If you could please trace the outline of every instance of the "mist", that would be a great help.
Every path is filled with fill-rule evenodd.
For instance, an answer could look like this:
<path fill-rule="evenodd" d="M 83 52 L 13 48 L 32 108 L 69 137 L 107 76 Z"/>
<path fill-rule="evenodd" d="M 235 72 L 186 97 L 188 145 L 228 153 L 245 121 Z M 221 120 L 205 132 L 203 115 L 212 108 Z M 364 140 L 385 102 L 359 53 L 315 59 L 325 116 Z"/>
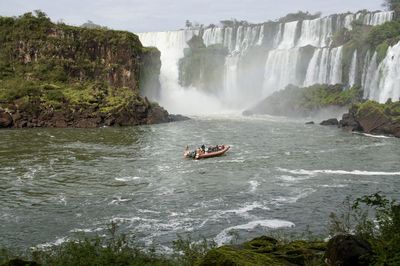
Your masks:
<path fill-rule="evenodd" d="M 342 30 L 352 30 L 352 22 L 358 21 L 368 26 L 380 25 L 393 19 L 393 12 L 378 12 L 370 13 L 360 12 L 355 14 L 350 13 L 318 18 L 306 13 L 295 14 L 302 20 L 293 20 L 293 15 L 276 22 L 269 22 L 260 24 L 232 21 L 223 26 L 213 26 L 205 28 L 192 28 L 177 31 L 140 33 L 139 37 L 144 46 L 156 46 L 161 52 L 162 62 L 160 80 L 162 86 L 159 101 L 167 110 L 184 114 L 211 114 L 231 111 L 240 112 L 258 103 L 275 92 L 283 90 L 287 86 L 307 87 L 316 84 L 342 84 L 345 89 L 353 85 L 365 86 L 375 73 L 373 67 L 375 63 L 372 55 L 357 56 L 357 49 L 348 56 L 352 59 L 351 70 L 346 61 L 344 46 L 333 46 L 333 35 Z M 390 93 L 383 94 L 377 90 L 373 96 L 382 101 L 392 96 Z M 332 116 L 340 116 L 339 112 L 332 112 Z"/>

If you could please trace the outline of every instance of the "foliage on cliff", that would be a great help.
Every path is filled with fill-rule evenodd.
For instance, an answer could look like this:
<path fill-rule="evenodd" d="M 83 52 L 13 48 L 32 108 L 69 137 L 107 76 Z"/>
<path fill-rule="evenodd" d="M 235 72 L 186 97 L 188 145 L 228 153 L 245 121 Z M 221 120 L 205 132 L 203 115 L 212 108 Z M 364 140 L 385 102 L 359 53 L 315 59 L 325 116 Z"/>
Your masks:
<path fill-rule="evenodd" d="M 394 200 L 390 200 L 378 192 L 374 194 L 365 196 L 352 201 L 348 198 L 344 203 L 342 212 L 331 214 L 330 231 L 331 235 L 340 234 L 353 234 L 369 242 L 373 250 L 372 261 L 372 265 L 400 265 L 400 205 Z"/>
<path fill-rule="evenodd" d="M 227 49 L 219 45 L 213 45 L 205 48 L 202 38 L 198 36 L 195 36 L 188 42 L 189 48 L 185 49 L 183 58 L 179 62 L 179 82 L 182 86 L 187 87 L 193 86 L 207 92 L 216 92 L 223 87 L 224 67 L 225 58 L 228 53 Z"/>
<path fill-rule="evenodd" d="M 388 135 L 392 135 L 400 138 L 400 101 L 393 102 L 389 99 L 384 105 L 374 101 L 367 101 L 363 103 L 353 105 L 350 109 L 348 114 L 343 115 L 343 119 L 340 123 L 343 128 L 347 128 L 348 130 L 365 132 L 365 133 L 381 135 L 383 134 Z"/>
<path fill-rule="evenodd" d="M 301 88 L 291 85 L 287 86 L 284 90 L 278 91 L 271 95 L 261 102 L 255 107 L 249 110 L 251 113 L 277 115 L 282 116 L 306 116 L 310 115 L 314 112 L 330 106 L 348 106 L 361 100 L 362 92 L 359 87 L 355 87 L 343 90 L 343 85 L 321 85 L 317 84 L 309 87 Z"/>
<path fill-rule="evenodd" d="M 27 13 L 19 17 L 0 17 L 0 109 L 6 109 L 13 115 L 14 121 L 18 127 L 30 126 L 51 126 L 55 123 L 46 123 L 46 119 L 54 119 L 54 110 L 63 110 L 63 114 L 58 119 L 70 121 L 74 120 L 76 112 L 67 110 L 86 109 L 93 113 L 86 112 L 82 119 L 97 117 L 101 114 L 112 116 L 117 113 L 121 114 L 133 107 L 145 106 L 146 111 L 141 110 L 137 123 L 142 123 L 151 106 L 139 95 L 148 83 L 157 88 L 158 77 L 160 65 L 159 61 L 160 53 L 155 48 L 143 48 L 137 36 L 129 32 L 109 30 L 102 28 L 96 28 L 90 29 L 70 26 L 63 24 L 54 24 L 41 10 L 34 13 Z M 39 113 L 46 112 L 50 115 L 41 118 Z M 28 117 L 18 122 L 21 117 L 20 112 Z M 106 118 L 96 119 L 105 122 Z M 133 118 L 134 114 L 126 115 Z"/>

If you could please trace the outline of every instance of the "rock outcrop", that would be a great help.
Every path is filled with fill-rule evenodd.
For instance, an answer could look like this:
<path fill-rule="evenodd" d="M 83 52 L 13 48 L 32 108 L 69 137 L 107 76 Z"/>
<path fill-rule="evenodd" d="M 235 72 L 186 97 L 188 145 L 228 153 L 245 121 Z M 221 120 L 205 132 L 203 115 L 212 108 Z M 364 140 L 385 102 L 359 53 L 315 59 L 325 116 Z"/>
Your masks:
<path fill-rule="evenodd" d="M 0 108 L 0 128 L 7 128 L 12 126 L 13 124 L 13 119 L 10 113 L 9 113 L 4 110 L 1 110 Z"/>
<path fill-rule="evenodd" d="M 155 48 L 143 47 L 137 35 L 129 32 L 104 29 L 91 29 L 74 27 L 63 24 L 55 24 L 42 12 L 36 10 L 34 14 L 28 13 L 16 18 L 0 17 L 0 128 L 13 127 L 17 128 L 32 127 L 82 127 L 87 128 L 103 126 L 122 126 L 170 122 L 169 113 L 155 103 L 150 103 L 145 96 L 149 95 L 152 99 L 156 99 L 160 89 L 159 77 L 161 65 L 160 52 Z"/>
<path fill-rule="evenodd" d="M 283 90 L 277 91 L 265 99 L 260 102 L 255 106 L 243 112 L 243 115 L 248 116 L 255 114 L 264 114 L 277 116 L 298 117 L 311 117 L 323 115 L 325 113 L 330 115 L 338 113 L 343 114 L 342 110 L 353 103 L 359 102 L 361 91 L 357 86 L 347 90 L 346 91 L 342 85 L 321 85 L 317 84 L 309 87 L 302 88 L 291 85 L 289 85 Z"/>
<path fill-rule="evenodd" d="M 349 235 L 339 235 L 332 238 L 328 243 L 326 253 L 325 255 L 327 264 L 333 266 L 365 266 L 369 265 L 372 261 L 372 257 L 373 253 L 371 245 L 366 241 L 357 236 Z"/>
<path fill-rule="evenodd" d="M 338 119 L 334 118 L 330 118 L 332 119 L 325 120 L 320 123 L 320 125 L 327 126 L 338 126 L 339 124 L 339 123 Z"/>
<path fill-rule="evenodd" d="M 364 103 L 355 105 L 351 107 L 348 113 L 343 115 L 341 122 L 340 120 L 339 126 L 348 131 L 358 131 L 370 134 L 383 135 L 391 135 L 396 137 L 400 137 L 400 102 L 394 102 L 389 101 L 385 104 L 381 104 L 372 101 L 368 101 Z"/>

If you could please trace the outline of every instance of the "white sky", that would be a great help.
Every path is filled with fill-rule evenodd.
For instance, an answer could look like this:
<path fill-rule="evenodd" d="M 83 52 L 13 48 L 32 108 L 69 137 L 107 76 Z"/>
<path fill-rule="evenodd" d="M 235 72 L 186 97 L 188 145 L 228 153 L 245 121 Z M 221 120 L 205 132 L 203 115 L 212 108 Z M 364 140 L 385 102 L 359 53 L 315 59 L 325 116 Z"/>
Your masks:
<path fill-rule="evenodd" d="M 95 23 L 115 29 L 128 30 L 133 32 L 156 31 L 175 30 L 183 27 L 187 19 L 207 25 L 211 23 L 217 24 L 221 20 L 233 18 L 256 23 L 275 19 L 299 10 L 313 12 L 321 11 L 325 15 L 350 11 L 357 11 L 362 9 L 375 10 L 383 9 L 381 5 L 384 0 L 185 0 L 90 0 L 0 0 L 0 16 L 16 16 L 37 9 L 41 9 L 55 22 L 61 19 L 67 24 L 80 25 L 89 20 Z"/>

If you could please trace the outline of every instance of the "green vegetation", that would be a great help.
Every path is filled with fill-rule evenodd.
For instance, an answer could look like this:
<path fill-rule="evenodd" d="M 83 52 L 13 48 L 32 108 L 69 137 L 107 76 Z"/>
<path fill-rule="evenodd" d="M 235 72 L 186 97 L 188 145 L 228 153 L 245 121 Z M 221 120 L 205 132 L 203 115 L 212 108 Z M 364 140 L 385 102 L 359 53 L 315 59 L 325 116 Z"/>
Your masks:
<path fill-rule="evenodd" d="M 383 7 L 384 5 L 387 9 L 395 11 L 395 19 L 399 19 L 400 17 L 400 0 L 384 0 Z"/>
<path fill-rule="evenodd" d="M 254 109 L 250 110 L 257 113 L 276 115 L 293 116 L 306 116 L 311 114 L 314 112 L 326 107 L 333 106 L 349 106 L 362 100 L 362 91 L 359 87 L 355 87 L 344 90 L 342 85 L 321 85 L 317 84 L 306 88 L 301 88 L 291 85 L 288 86 L 283 90 L 274 93 L 259 104 Z"/>
<path fill-rule="evenodd" d="M 33 121 L 50 119 L 54 110 L 65 110 L 64 116 L 71 123 L 70 119 L 75 120 L 74 110 L 80 110 L 84 119 L 94 117 L 101 113 L 112 115 L 119 112 L 127 107 L 144 106 L 148 109 L 148 104 L 139 95 L 141 89 L 145 89 L 152 82 L 152 86 L 157 87 L 160 64 L 159 59 L 160 54 L 156 48 L 144 48 L 136 35 L 123 31 L 115 31 L 89 23 L 84 28 L 52 23 L 45 13 L 37 11 L 13 18 L 0 16 L 0 108 L 16 110 L 22 108 L 36 111 L 27 113 L 28 123 L 33 126 L 46 125 L 46 121 L 29 123 Z M 19 121 L 17 127 L 24 127 L 27 123 Z M 39 117 L 40 112 L 48 112 L 48 116 Z"/>
<path fill-rule="evenodd" d="M 228 53 L 227 49 L 220 45 L 213 45 L 205 48 L 202 38 L 195 35 L 188 43 L 190 48 L 185 49 L 183 58 L 179 62 L 179 82 L 182 86 L 187 87 L 193 86 L 207 92 L 216 92 L 222 88 L 223 82 L 223 76 L 225 58 Z"/>
<path fill-rule="evenodd" d="M 360 117 L 361 115 L 365 117 L 367 117 L 373 114 L 377 115 L 381 117 L 382 117 L 382 122 L 385 121 L 389 121 L 395 123 L 400 123 L 400 103 L 399 101 L 395 102 L 388 100 L 385 104 L 381 104 L 377 102 L 373 101 L 367 101 L 363 103 L 357 104 L 353 107 L 357 110 L 356 116 Z"/>
<path fill-rule="evenodd" d="M 330 228 L 331 234 L 349 234 L 353 233 L 370 243 L 373 249 L 374 253 L 373 257 L 374 265 L 400 265 L 400 206 L 395 200 L 390 200 L 378 193 L 371 195 L 362 197 L 352 201 L 348 198 L 344 204 L 345 208 L 340 214 L 331 214 L 331 221 Z"/>

